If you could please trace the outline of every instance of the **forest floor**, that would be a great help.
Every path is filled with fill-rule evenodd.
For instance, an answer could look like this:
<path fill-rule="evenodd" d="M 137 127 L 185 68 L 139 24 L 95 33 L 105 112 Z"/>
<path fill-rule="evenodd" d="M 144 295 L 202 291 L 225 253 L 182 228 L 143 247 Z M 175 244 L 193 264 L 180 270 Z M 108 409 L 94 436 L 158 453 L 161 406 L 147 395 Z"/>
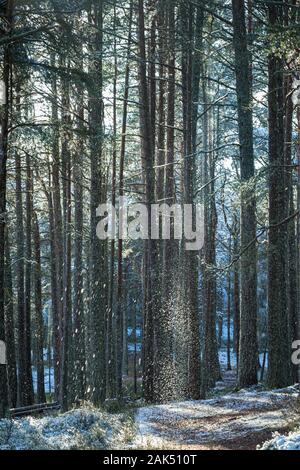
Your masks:
<path fill-rule="evenodd" d="M 233 385 L 235 380 L 233 372 L 225 372 L 224 381 L 217 384 L 213 397 L 207 400 L 179 402 L 162 405 L 143 407 L 136 412 L 136 419 L 137 433 L 132 448 L 163 449 L 220 450 L 254 450 L 266 441 L 271 439 L 275 431 L 285 433 L 294 429 L 299 422 L 298 392 L 295 386 L 280 390 L 266 391 L 260 387 L 256 387 L 236 392 L 225 392 Z"/>
<path fill-rule="evenodd" d="M 91 450 L 125 448 L 132 440 L 134 436 L 135 427 L 130 413 L 108 413 L 103 410 L 95 408 L 86 403 L 82 408 L 72 410 L 63 414 L 55 413 L 48 416 L 40 417 L 29 416 L 24 418 L 8 419 L 0 419 L 0 450 L 78 450 L 82 449 Z"/>
<path fill-rule="evenodd" d="M 244 449 L 255 450 L 259 445 L 264 449 L 300 449 L 300 407 L 297 386 L 284 389 L 268 391 L 261 386 L 235 391 L 236 378 L 234 371 L 223 371 L 223 382 L 219 381 L 207 400 L 175 402 L 162 405 L 142 406 L 137 407 L 137 402 L 114 413 L 103 409 L 97 409 L 85 402 L 82 407 L 63 414 L 57 413 L 47 416 L 0 420 L 0 450 L 32 450 L 49 449 L 53 450 L 88 449 L 163 449 L 209 450 Z M 274 431 L 282 433 L 274 435 Z"/>

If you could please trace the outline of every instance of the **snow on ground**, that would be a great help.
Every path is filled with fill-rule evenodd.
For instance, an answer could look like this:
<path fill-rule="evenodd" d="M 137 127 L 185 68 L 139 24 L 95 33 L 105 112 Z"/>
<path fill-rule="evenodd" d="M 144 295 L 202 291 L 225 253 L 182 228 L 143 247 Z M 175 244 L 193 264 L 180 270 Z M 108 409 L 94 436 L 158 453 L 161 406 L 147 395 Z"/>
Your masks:
<path fill-rule="evenodd" d="M 180 448 L 209 449 L 219 448 L 228 449 L 253 448 L 271 437 L 273 431 L 285 429 L 295 417 L 295 405 L 297 398 L 297 389 L 292 386 L 286 389 L 271 391 L 260 391 L 255 388 L 228 394 L 220 397 L 207 400 L 179 402 L 141 408 L 136 413 L 137 436 L 132 447 L 139 448 L 172 449 Z"/>
<path fill-rule="evenodd" d="M 226 369 L 227 365 L 227 350 L 225 349 L 220 349 L 218 352 L 219 358 L 219 362 L 222 369 Z M 236 354 L 233 350 L 232 347 L 230 351 L 230 356 L 231 366 L 235 368 L 236 368 L 237 363 L 236 358 Z"/>
<path fill-rule="evenodd" d="M 44 369 L 44 374 L 45 392 L 48 393 L 52 393 L 54 389 L 54 368 L 50 368 L 46 367 Z M 32 370 L 33 383 L 35 394 L 37 391 L 37 370 L 33 367 Z"/>
<path fill-rule="evenodd" d="M 287 435 L 281 435 L 278 433 L 274 433 L 272 440 L 267 441 L 261 446 L 258 447 L 258 450 L 300 450 L 300 428 L 296 431 L 291 432 Z"/>
<path fill-rule="evenodd" d="M 222 369 L 226 369 L 227 365 L 227 349 L 225 348 L 221 348 L 223 349 L 219 349 L 218 353 L 219 357 L 219 362 Z M 236 354 L 233 349 L 232 347 L 230 350 L 230 355 L 231 367 L 235 369 L 237 365 Z M 263 365 L 264 353 L 260 353 L 259 356 L 260 365 Z M 268 365 L 268 352 L 266 355 L 265 369 L 267 369 Z"/>
<path fill-rule="evenodd" d="M 87 405 L 67 413 L 42 417 L 28 417 L 20 419 L 0 419 L 0 450 L 51 449 L 55 450 L 84 449 L 133 449 L 137 448 L 158 449 L 245 449 L 281 449 L 300 449 L 300 430 L 285 436 L 279 433 L 287 432 L 299 422 L 298 387 L 292 387 L 279 390 L 267 391 L 258 386 L 236 392 L 229 393 L 228 390 L 235 389 L 236 371 L 223 371 L 223 382 L 218 383 L 212 398 L 206 400 L 175 402 L 162 405 L 145 406 L 138 409 L 135 415 L 135 426 L 128 414 L 111 414 Z M 221 391 L 226 394 L 219 395 Z"/>
<path fill-rule="evenodd" d="M 91 408 L 86 408 L 78 409 L 56 416 L 49 416 L 42 418 L 29 417 L 11 420 L 7 419 L 0 420 L 0 450 L 60 450 L 83 449 L 103 449 L 121 447 L 126 445 L 127 440 L 131 438 L 130 431 L 132 424 L 126 416 L 118 414 L 110 414 Z"/>

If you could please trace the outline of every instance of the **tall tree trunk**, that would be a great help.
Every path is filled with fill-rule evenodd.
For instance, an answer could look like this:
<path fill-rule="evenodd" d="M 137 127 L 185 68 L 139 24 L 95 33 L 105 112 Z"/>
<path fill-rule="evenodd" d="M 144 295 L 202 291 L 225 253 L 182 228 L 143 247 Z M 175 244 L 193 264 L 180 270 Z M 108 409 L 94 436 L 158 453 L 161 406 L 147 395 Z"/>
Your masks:
<path fill-rule="evenodd" d="M 233 319 L 234 323 L 234 349 L 236 354 L 237 362 L 237 368 L 239 363 L 239 355 L 240 333 L 240 284 L 239 277 L 240 279 L 239 270 L 239 266 L 237 261 L 234 266 L 234 281 L 233 293 L 234 299 L 233 301 L 234 315 Z M 233 236 L 234 240 L 233 241 L 233 255 L 234 257 L 238 256 L 239 249 L 238 232 L 239 231 L 235 230 Z M 238 221 L 236 219 L 236 225 L 238 225 Z"/>
<path fill-rule="evenodd" d="M 107 320 L 106 339 L 107 346 L 106 347 L 106 386 L 107 390 L 106 393 L 108 398 L 112 398 L 117 393 L 118 397 L 122 395 L 122 367 L 120 363 L 122 360 L 122 348 L 119 340 L 121 335 L 119 331 L 115 331 L 114 324 L 115 317 L 114 312 L 115 272 L 115 237 L 113 237 L 110 243 L 110 266 L 109 299 Z M 116 175 L 117 153 L 117 84 L 118 66 L 116 48 L 116 37 L 114 37 L 114 67 L 113 90 L 113 138 L 112 161 L 112 178 L 111 201 L 113 207 L 116 207 Z M 113 21 L 114 34 L 116 34 L 116 8 L 114 5 L 114 23 Z M 120 322 L 117 321 L 118 327 L 120 326 Z M 117 320 L 119 317 L 117 308 Z M 114 350 L 116 353 L 116 357 L 114 357 Z M 116 390 L 117 383 L 117 392 Z"/>
<path fill-rule="evenodd" d="M 293 217 L 288 224 L 287 231 L 288 254 L 286 268 L 287 290 L 288 327 L 289 341 L 290 345 L 298 339 L 298 324 L 297 277 L 297 252 L 296 221 Z M 293 120 L 293 105 L 291 91 L 292 80 L 290 76 L 286 76 L 284 82 L 284 101 L 285 105 L 284 110 L 284 151 L 287 198 L 287 204 L 288 216 L 292 216 L 295 212 L 293 178 L 292 155 L 292 142 Z M 291 363 L 290 378 L 292 383 L 296 383 L 298 379 L 298 367 Z"/>
<path fill-rule="evenodd" d="M 48 205 L 49 225 L 50 251 L 50 262 L 51 284 L 51 299 L 52 327 L 49 331 L 50 336 L 49 341 L 50 353 L 52 350 L 53 354 L 54 384 L 54 397 L 56 401 L 59 399 L 58 389 L 59 391 L 59 356 L 60 346 L 58 322 L 59 316 L 59 310 L 58 303 L 59 303 L 57 287 L 57 268 L 56 255 L 55 238 L 56 240 L 55 225 L 53 203 L 53 192 L 47 190 L 44 186 L 44 191 L 46 196 Z M 51 168 L 49 164 L 49 186 L 51 189 Z M 52 352 L 49 356 L 49 367 L 52 365 Z"/>
<path fill-rule="evenodd" d="M 119 166 L 119 197 L 120 199 L 124 197 L 124 175 L 125 157 L 126 143 L 127 121 L 128 108 L 129 88 L 130 64 L 132 25 L 133 5 L 131 0 L 130 4 L 129 21 L 129 27 L 127 45 L 127 54 L 124 84 L 124 98 L 122 118 L 122 125 L 121 142 Z M 119 233 L 118 242 L 118 263 L 117 286 L 117 299 L 116 318 L 118 326 L 117 329 L 117 334 L 115 348 L 115 353 L 111 351 L 111 358 L 115 357 L 115 361 L 112 360 L 116 367 L 116 374 L 117 394 L 120 396 L 122 389 L 122 382 L 121 361 L 120 352 L 117 358 L 117 354 L 116 347 L 121 347 L 122 341 L 120 336 L 121 332 L 120 331 L 122 314 L 123 298 L 123 244 L 122 233 Z"/>
<path fill-rule="evenodd" d="M 84 305 L 83 282 L 83 227 L 83 169 L 84 147 L 84 91 L 81 84 L 77 86 L 78 100 L 78 115 L 77 124 L 78 130 L 77 145 L 77 149 L 74 154 L 73 167 L 74 193 L 74 227 L 75 231 L 74 248 L 74 322 L 73 335 L 74 357 L 74 375 L 75 401 L 84 399 L 85 389 L 85 365 L 86 361 L 85 338 L 84 332 L 85 324 Z M 83 65 L 81 60 L 81 67 Z"/>
<path fill-rule="evenodd" d="M 297 113 L 297 131 L 298 136 L 297 153 L 297 157 L 298 168 L 297 175 L 298 179 L 297 184 L 297 208 L 298 212 L 297 221 L 297 275 L 297 303 L 299 309 L 300 303 L 300 109 L 298 106 Z M 298 366 L 298 372 L 299 392 L 300 390 L 300 366 Z M 300 327 L 300 320 L 298 326 L 298 337 L 299 339 Z"/>
<path fill-rule="evenodd" d="M 138 29 L 139 37 L 138 41 L 139 51 L 139 81 L 140 103 L 140 122 L 142 146 L 142 164 L 144 172 L 146 195 L 146 202 L 148 209 L 148 227 L 151 227 L 151 204 L 155 203 L 154 170 L 154 164 L 152 142 L 153 142 L 150 107 L 146 71 L 145 29 L 144 18 L 144 4 L 143 0 L 139 0 L 138 5 Z M 154 331 L 153 316 L 155 308 L 154 302 L 156 298 L 155 293 L 155 284 L 154 275 L 156 262 L 155 255 L 156 253 L 154 241 L 148 238 L 145 242 L 143 269 L 144 273 L 144 297 L 143 316 L 144 320 L 143 335 L 143 380 L 144 396 L 147 401 L 152 401 L 154 396 L 153 382 L 154 374 L 153 365 L 154 367 Z"/>
<path fill-rule="evenodd" d="M 128 330 L 129 310 L 128 305 L 129 291 L 127 290 L 125 294 L 123 312 L 122 321 L 123 319 L 123 328 L 122 349 L 122 374 L 128 377 Z M 124 276 L 125 276 L 125 278 L 124 282 L 126 283 L 126 279 L 128 278 L 128 274 L 130 267 L 130 265 L 127 260 Z"/>
<path fill-rule="evenodd" d="M 204 269 L 203 276 L 204 298 L 204 340 L 202 389 L 204 395 L 208 388 L 213 387 L 216 381 L 220 379 L 220 369 L 218 355 L 218 349 L 216 333 L 216 276 L 212 269 L 216 262 L 216 240 L 217 218 L 214 181 L 215 179 L 215 155 L 213 150 L 214 144 L 212 140 L 213 135 L 211 110 L 209 106 L 206 80 L 203 80 L 203 96 L 204 106 L 203 129 L 204 153 L 203 171 L 204 197 L 204 238 Z"/>
<path fill-rule="evenodd" d="M 165 331 L 166 336 L 161 335 L 159 353 L 164 356 L 164 361 L 167 365 L 169 372 L 166 378 L 168 390 L 167 397 L 184 396 L 187 387 L 186 380 L 186 368 L 184 362 L 184 358 L 187 352 L 186 345 L 181 335 L 185 335 L 180 313 L 174 293 L 178 280 L 177 276 L 179 252 L 179 242 L 174 239 L 174 216 L 170 213 L 171 238 L 163 242 L 163 253 L 162 260 L 163 264 L 162 285 L 163 302 L 161 307 L 165 325 L 161 332 Z M 167 63 L 166 72 L 161 65 L 162 84 L 160 84 L 161 92 L 161 105 L 160 118 L 161 124 L 159 149 L 165 147 L 159 154 L 161 158 L 159 165 L 165 164 L 159 177 L 164 183 L 164 202 L 170 206 L 176 203 L 175 190 L 174 163 L 175 159 L 175 4 L 173 0 L 166 2 L 161 1 L 160 7 L 165 8 L 164 17 L 160 22 L 161 50 L 161 63 Z M 180 338 L 174 338 L 175 330 Z M 166 136 L 164 135 L 165 131 L 161 126 L 166 126 Z M 166 79 L 167 85 L 163 84 Z M 166 107 L 166 114 L 163 108 Z M 169 378 L 172 373 L 172 379 Z M 158 389 L 160 385 L 158 381 Z"/>
<path fill-rule="evenodd" d="M 137 315 L 136 308 L 133 309 L 133 313 L 134 319 L 133 324 L 134 336 L 133 334 L 134 345 L 134 349 L 133 368 L 133 375 L 134 387 L 134 391 L 135 397 L 137 394 Z"/>
<path fill-rule="evenodd" d="M 285 387 L 289 382 L 289 353 L 288 334 L 282 334 L 288 330 L 288 323 L 286 289 L 286 245 L 287 241 L 286 226 L 283 222 L 286 217 L 286 186 L 284 153 L 283 88 L 283 61 L 275 55 L 271 53 L 269 57 L 269 159 L 270 166 L 269 175 L 269 226 L 268 271 L 268 385 L 272 388 Z M 276 5 L 268 6 L 270 28 L 277 28 L 282 24 L 281 7 Z"/>
<path fill-rule="evenodd" d="M 241 313 L 238 381 L 240 387 L 257 384 L 257 377 L 258 348 L 257 341 L 257 250 L 255 241 L 256 233 L 256 208 L 254 182 L 253 180 L 255 171 L 254 162 L 253 137 L 252 98 L 249 55 L 248 48 L 244 0 L 232 0 L 233 24 L 233 39 L 235 55 L 236 88 L 237 92 L 239 136 L 240 149 L 241 187 L 241 250 L 243 254 L 241 258 Z"/>
<path fill-rule="evenodd" d="M 26 258 L 25 267 L 25 324 L 26 358 L 26 378 L 28 393 L 28 399 L 31 404 L 34 400 L 34 395 L 32 373 L 32 368 L 31 351 L 32 347 L 31 340 L 31 299 L 32 277 L 32 214 L 33 210 L 32 201 L 33 184 L 32 179 L 32 173 L 30 165 L 30 158 L 28 152 L 26 155 L 26 239 L 25 260 Z"/>
<path fill-rule="evenodd" d="M 166 53 L 166 9 L 165 1 L 161 0 L 158 3 L 157 19 L 158 39 L 159 72 L 158 99 L 158 119 L 157 134 L 158 132 L 157 141 L 157 163 L 156 188 L 156 199 L 158 203 L 162 201 L 164 196 L 165 152 L 165 92 L 166 84 L 165 75 Z"/>
<path fill-rule="evenodd" d="M 69 144 L 70 136 L 69 132 L 70 122 L 70 106 L 68 65 L 63 61 L 63 67 L 67 76 L 62 79 L 62 129 L 63 133 L 62 137 L 61 152 L 63 187 L 63 300 L 62 337 L 61 368 L 60 377 L 61 381 L 60 392 L 60 400 L 64 410 L 68 410 L 69 401 L 72 401 L 72 386 L 69 389 L 71 372 L 71 363 L 70 359 L 71 355 L 72 310 L 71 293 L 71 156 Z"/>
<path fill-rule="evenodd" d="M 14 311 L 13 294 L 13 285 L 11 261 L 10 248 L 8 237 L 7 229 L 6 227 L 5 246 L 5 339 L 7 351 L 7 369 L 8 391 L 9 404 L 13 409 L 17 404 L 17 369 L 16 360 L 15 337 Z"/>
<path fill-rule="evenodd" d="M 227 275 L 227 369 L 229 372 L 232 368 L 231 367 L 231 271 L 229 268 Z M 229 250 L 229 265 L 231 261 L 231 237 L 230 235 Z"/>
<path fill-rule="evenodd" d="M 18 337 L 18 401 L 20 406 L 25 406 L 30 404 L 30 397 L 28 392 L 26 376 L 26 360 L 27 356 L 26 351 L 26 335 L 25 306 L 24 283 L 24 238 L 23 215 L 22 181 L 21 168 L 21 161 L 19 153 L 16 152 L 15 160 L 16 170 L 16 240 L 17 244 L 16 257 L 17 255 L 16 266 L 17 298 Z"/>
<path fill-rule="evenodd" d="M 182 28 L 183 36 L 182 69 L 183 91 L 183 104 L 184 172 L 184 204 L 194 204 L 195 180 L 196 137 L 198 109 L 199 85 L 201 66 L 200 54 L 202 41 L 203 13 L 201 6 L 197 7 L 196 18 L 193 5 L 189 4 L 186 6 L 182 5 Z M 188 314 L 188 336 L 189 340 L 188 361 L 188 396 L 197 400 L 200 396 L 200 330 L 198 304 L 198 268 L 197 253 L 194 251 L 184 251 L 184 283 L 185 301 Z"/>
<path fill-rule="evenodd" d="M 45 384 L 44 355 L 44 330 L 43 313 L 42 290 L 41 256 L 40 233 L 38 219 L 35 210 L 33 213 L 33 234 L 34 256 L 34 287 L 35 309 L 35 324 L 37 371 L 37 403 L 46 403 Z"/>
<path fill-rule="evenodd" d="M 92 5 L 92 13 L 91 17 L 95 31 L 92 48 L 94 55 L 93 61 L 90 65 L 91 75 L 93 79 L 93 89 L 90 93 L 90 127 L 91 135 L 90 140 L 91 162 L 91 188 L 90 211 L 91 223 L 90 246 L 90 274 L 91 316 L 89 321 L 90 355 L 88 359 L 90 398 L 94 404 L 99 404 L 104 401 L 106 393 L 105 351 L 106 307 L 107 303 L 106 294 L 106 266 L 104 241 L 99 240 L 96 233 L 97 219 L 96 210 L 101 203 L 104 184 L 102 170 L 103 148 L 103 112 L 102 89 L 103 85 L 102 68 L 103 26 L 103 4 L 95 1 Z"/>
<path fill-rule="evenodd" d="M 59 126 L 57 97 L 58 93 L 56 76 L 53 74 L 52 83 L 52 93 L 54 98 L 52 104 L 52 116 L 53 136 L 52 157 L 53 161 L 52 168 L 52 189 L 51 194 L 53 203 L 48 200 L 53 208 L 49 208 L 50 224 L 50 228 L 53 222 L 51 241 L 54 249 L 51 256 L 51 262 L 55 267 L 55 300 L 53 297 L 53 336 L 54 358 L 55 392 L 56 399 L 59 399 L 61 378 L 60 376 L 61 362 L 62 334 L 62 310 L 63 288 L 63 239 L 62 212 L 60 188 L 60 165 L 59 134 Z M 54 54 L 51 57 L 51 66 L 55 67 L 56 63 Z M 53 268 L 52 275 L 54 275 Z"/>
<path fill-rule="evenodd" d="M 170 240 L 163 241 L 159 240 L 155 242 L 156 246 L 157 266 L 156 276 L 157 278 L 157 291 L 162 293 L 162 301 L 156 303 L 156 312 L 154 325 L 155 329 L 155 382 L 154 386 L 155 400 L 159 402 L 172 399 L 174 396 L 175 386 L 174 363 L 172 355 L 173 329 L 172 316 L 174 315 L 168 294 L 166 282 L 171 281 L 172 273 L 170 262 L 167 268 L 164 264 L 166 261 L 166 246 L 174 243 Z M 161 0 L 158 2 L 156 15 L 157 21 L 158 47 L 159 68 L 158 66 L 159 77 L 157 106 L 158 116 L 157 123 L 156 180 L 156 201 L 159 205 L 164 202 L 170 204 L 171 200 L 164 200 L 165 191 L 166 135 L 166 126 L 165 103 L 166 84 L 165 75 L 166 69 L 165 65 L 167 61 L 166 52 L 166 16 L 167 12 L 166 7 L 166 2 Z M 172 199 L 172 188 L 169 180 L 167 191 Z M 174 10 L 173 5 L 170 5 L 170 14 L 174 16 Z M 168 104 L 171 114 L 169 118 L 173 120 L 170 100 Z M 166 215 L 162 214 L 161 220 L 164 224 Z M 169 144 L 173 146 L 169 135 Z M 174 150 L 170 147 L 170 154 Z M 154 68 L 152 74 L 156 73 Z M 168 267 L 171 271 L 167 271 Z"/>
<path fill-rule="evenodd" d="M 10 48 L 9 44 L 4 47 L 3 72 L 3 85 L 5 89 L 4 97 L 5 101 L 2 105 L 0 116 L 1 125 L 0 142 L 0 341 L 5 344 L 5 317 L 4 304 L 5 262 L 5 236 L 6 214 L 6 192 L 7 170 L 8 127 L 9 111 L 9 94 L 10 72 L 10 63 L 11 61 Z M 8 404 L 7 373 L 5 364 L 0 364 L 0 417 L 5 415 Z M 8 0 L 6 7 L 7 33 L 9 35 L 13 28 L 13 16 L 14 3 L 12 0 Z"/>

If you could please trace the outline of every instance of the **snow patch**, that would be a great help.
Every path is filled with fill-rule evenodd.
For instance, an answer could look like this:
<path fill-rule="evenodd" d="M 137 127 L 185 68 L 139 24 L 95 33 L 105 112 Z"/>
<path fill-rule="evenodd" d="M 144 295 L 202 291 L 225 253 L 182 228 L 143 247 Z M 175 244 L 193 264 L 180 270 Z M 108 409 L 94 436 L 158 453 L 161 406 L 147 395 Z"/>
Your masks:
<path fill-rule="evenodd" d="M 270 440 L 265 442 L 262 446 L 258 447 L 258 450 L 300 450 L 300 428 L 296 431 L 291 432 L 286 436 L 278 433 L 274 433 L 273 438 Z"/>
<path fill-rule="evenodd" d="M 60 450 L 83 449 L 102 449 L 115 448 L 115 446 L 124 444 L 127 438 L 128 426 L 127 418 L 122 415 L 105 413 L 99 410 L 90 408 L 77 409 L 57 416 L 49 416 L 41 418 L 29 417 L 18 419 L 6 419 L 0 420 L 0 450 Z"/>
<path fill-rule="evenodd" d="M 207 400 L 176 402 L 140 408 L 136 414 L 137 435 L 132 448 L 144 448 L 167 449 L 177 448 L 188 444 L 197 446 L 202 445 L 210 446 L 218 443 L 250 438 L 261 433 L 276 431 L 285 427 L 293 412 L 291 404 L 297 399 L 298 391 L 296 387 L 289 387 L 284 389 L 269 391 L 261 391 L 258 387 L 254 387 Z"/>

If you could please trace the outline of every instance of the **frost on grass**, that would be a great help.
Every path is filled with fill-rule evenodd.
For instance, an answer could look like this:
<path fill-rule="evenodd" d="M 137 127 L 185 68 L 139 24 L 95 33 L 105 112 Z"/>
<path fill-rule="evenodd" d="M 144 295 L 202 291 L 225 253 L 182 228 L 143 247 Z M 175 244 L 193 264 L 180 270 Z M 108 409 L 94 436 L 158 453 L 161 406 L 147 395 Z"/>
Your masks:
<path fill-rule="evenodd" d="M 132 423 L 129 417 L 123 414 L 111 414 L 95 409 L 87 407 L 87 408 L 78 409 L 56 416 L 50 416 L 42 418 L 27 417 L 20 419 L 4 419 L 0 421 L 0 450 L 61 450 L 84 449 L 114 449 L 120 446 L 125 446 L 127 441 L 131 438 L 132 427 Z"/>
<path fill-rule="evenodd" d="M 279 390 L 267 391 L 261 391 L 257 386 L 249 389 L 207 400 L 179 402 L 140 408 L 136 413 L 137 434 L 134 444 L 135 448 L 145 448 L 166 449 L 179 448 L 184 445 L 212 447 L 221 444 L 225 447 L 234 443 L 239 446 L 246 445 L 247 441 L 257 439 L 257 445 L 261 436 L 285 428 L 291 421 L 294 415 L 292 405 L 297 399 L 297 389 L 293 387 Z"/>
<path fill-rule="evenodd" d="M 281 435 L 276 432 L 271 440 L 265 442 L 262 446 L 258 447 L 258 450 L 300 450 L 300 428 L 296 431 L 291 432 L 287 435 Z"/>

